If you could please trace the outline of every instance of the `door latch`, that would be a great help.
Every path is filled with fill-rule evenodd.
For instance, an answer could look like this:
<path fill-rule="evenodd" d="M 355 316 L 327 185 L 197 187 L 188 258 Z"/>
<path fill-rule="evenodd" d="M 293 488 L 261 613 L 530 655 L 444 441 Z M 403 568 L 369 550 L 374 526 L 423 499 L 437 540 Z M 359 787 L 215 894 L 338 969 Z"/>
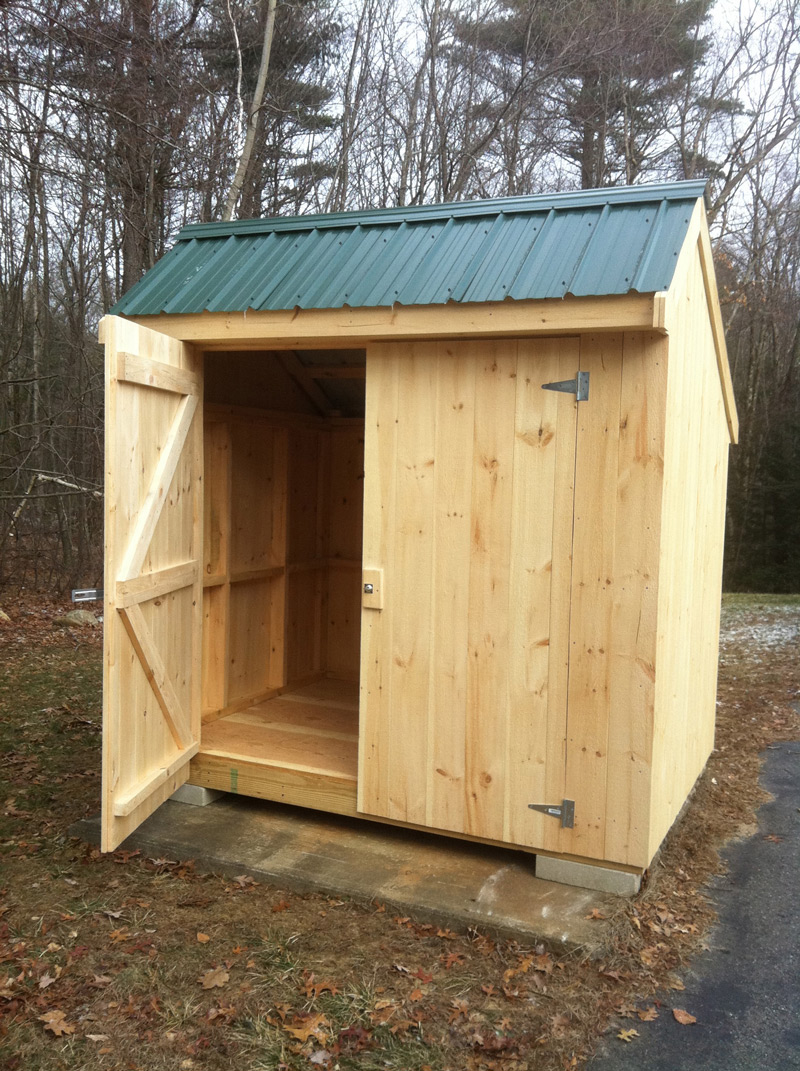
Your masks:
<path fill-rule="evenodd" d="M 589 371 L 577 371 L 575 379 L 571 380 L 553 382 L 542 385 L 542 389 L 559 392 L 575 394 L 577 401 L 583 401 L 588 400 L 589 394 Z"/>
<path fill-rule="evenodd" d="M 565 798 L 560 805 L 528 804 L 529 808 L 549 816 L 561 819 L 561 824 L 562 828 L 574 828 L 575 801 L 571 800 Z"/>

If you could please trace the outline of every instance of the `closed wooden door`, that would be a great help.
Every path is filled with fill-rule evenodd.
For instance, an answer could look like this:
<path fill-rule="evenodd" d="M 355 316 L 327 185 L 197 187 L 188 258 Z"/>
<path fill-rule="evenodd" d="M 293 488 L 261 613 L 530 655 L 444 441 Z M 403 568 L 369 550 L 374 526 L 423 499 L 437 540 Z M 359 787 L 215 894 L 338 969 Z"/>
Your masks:
<path fill-rule="evenodd" d="M 577 338 L 374 345 L 368 349 L 365 454 L 364 579 L 373 586 L 363 597 L 358 807 L 363 812 L 433 828 L 544 849 L 565 850 L 560 822 L 528 808 L 530 803 L 560 804 L 565 794 L 571 567 L 576 437 L 576 400 L 572 395 L 541 390 L 544 383 L 574 378 L 579 365 L 579 344 Z"/>
<path fill-rule="evenodd" d="M 103 321 L 102 329 L 106 347 L 106 397 L 105 578 L 102 849 L 113 849 L 186 779 L 189 761 L 199 748 L 202 620 L 202 373 L 197 359 L 186 344 L 112 315 Z"/>

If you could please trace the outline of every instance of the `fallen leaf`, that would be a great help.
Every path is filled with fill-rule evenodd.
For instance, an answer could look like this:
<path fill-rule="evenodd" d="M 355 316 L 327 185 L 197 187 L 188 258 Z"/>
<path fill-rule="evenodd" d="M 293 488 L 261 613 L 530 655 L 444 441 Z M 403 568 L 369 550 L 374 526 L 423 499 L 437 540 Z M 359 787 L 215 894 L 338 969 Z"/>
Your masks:
<path fill-rule="evenodd" d="M 602 920 L 607 919 L 607 917 L 600 909 L 595 907 L 590 913 L 585 916 L 587 919 Z"/>
<path fill-rule="evenodd" d="M 233 881 L 241 888 L 253 887 L 258 884 L 250 875 L 243 874 L 233 878 Z"/>
<path fill-rule="evenodd" d="M 658 1018 L 659 1014 L 654 1004 L 646 1008 L 648 1009 L 638 1011 L 637 1014 L 639 1019 L 644 1022 L 653 1021 Z"/>
<path fill-rule="evenodd" d="M 415 1021 L 404 1019 L 398 1021 L 390 1027 L 390 1031 L 395 1037 L 398 1033 L 403 1034 L 413 1027 L 417 1025 Z"/>
<path fill-rule="evenodd" d="M 418 979 L 424 984 L 430 983 L 433 979 L 433 975 L 425 972 L 421 967 L 411 976 Z"/>
<path fill-rule="evenodd" d="M 684 983 L 678 978 L 671 978 L 668 983 L 669 988 L 676 991 L 684 991 L 685 987 Z"/>
<path fill-rule="evenodd" d="M 640 1035 L 636 1029 L 621 1030 L 616 1037 L 626 1043 L 630 1043 L 634 1037 L 638 1037 Z"/>
<path fill-rule="evenodd" d="M 678 1008 L 673 1008 L 673 1015 L 676 1021 L 682 1025 L 690 1025 L 696 1023 L 697 1019 L 686 1011 Z"/>
<path fill-rule="evenodd" d="M 422 1000 L 424 995 L 422 989 L 416 988 L 410 993 L 408 997 L 408 1001 L 412 1003 Z"/>
<path fill-rule="evenodd" d="M 352 1026 L 340 1031 L 337 1040 L 339 1046 L 344 1046 L 349 1050 L 359 1052 L 372 1047 L 373 1041 L 371 1033 L 367 1030 L 360 1026 Z"/>
<path fill-rule="evenodd" d="M 122 864 L 127 864 L 131 859 L 140 855 L 141 854 L 140 850 L 131 851 L 123 849 L 119 849 L 113 853 L 115 863 Z"/>
<path fill-rule="evenodd" d="M 196 936 L 197 941 L 201 943 L 206 943 L 210 941 L 210 936 L 202 932 L 198 932 Z"/>
<path fill-rule="evenodd" d="M 281 900 L 276 904 L 272 906 L 272 912 L 275 913 L 282 912 L 286 910 L 290 907 L 289 901 L 285 900 Z"/>
<path fill-rule="evenodd" d="M 314 974 L 306 975 L 304 983 L 305 991 L 307 997 L 315 999 L 322 993 L 327 991 L 333 995 L 339 994 L 339 990 L 335 983 L 331 981 L 324 981 L 316 982 Z"/>
<path fill-rule="evenodd" d="M 283 1024 L 283 1029 L 302 1043 L 306 1042 L 312 1036 L 323 1043 L 327 1040 L 330 1023 L 324 1014 L 320 1013 L 315 1015 L 306 1017 L 296 1015 L 292 1025 Z"/>
<path fill-rule="evenodd" d="M 101 1042 L 109 1040 L 109 1035 L 101 1034 L 87 1034 L 86 1037 L 90 1040 L 96 1042 Z"/>
<path fill-rule="evenodd" d="M 229 980 L 229 972 L 222 966 L 205 971 L 198 980 L 204 989 L 211 989 L 215 987 L 223 987 Z"/>
<path fill-rule="evenodd" d="M 469 1012 L 467 1002 L 462 1000 L 452 1000 L 451 1003 L 453 1010 L 450 1014 L 449 1019 L 449 1023 L 454 1023 L 461 1017 L 468 1018 Z"/>
<path fill-rule="evenodd" d="M 50 1031 L 56 1036 L 69 1035 L 75 1033 L 75 1026 L 66 1021 L 65 1013 L 60 1010 L 54 1009 L 37 1018 L 45 1024 L 45 1029 Z"/>
<path fill-rule="evenodd" d="M 221 1006 L 210 1008 L 206 1016 L 209 1022 L 219 1019 L 230 1021 L 234 1019 L 236 1015 L 236 1008 L 233 1005 L 229 1006 Z"/>
<path fill-rule="evenodd" d="M 109 935 L 109 940 L 115 943 L 121 943 L 130 939 L 131 937 L 130 933 L 123 929 L 114 929 Z"/>
<path fill-rule="evenodd" d="M 464 957 L 463 954 L 456 952 L 452 952 L 445 955 L 442 959 L 446 970 L 450 970 L 453 965 L 464 961 Z"/>

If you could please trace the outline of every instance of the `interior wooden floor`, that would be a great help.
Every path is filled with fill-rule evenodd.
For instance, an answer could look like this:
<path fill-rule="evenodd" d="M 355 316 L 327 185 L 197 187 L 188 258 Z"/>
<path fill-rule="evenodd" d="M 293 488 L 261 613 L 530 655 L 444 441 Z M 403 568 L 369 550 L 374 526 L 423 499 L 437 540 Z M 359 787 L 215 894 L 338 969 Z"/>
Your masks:
<path fill-rule="evenodd" d="M 211 787 L 345 813 L 354 813 L 357 772 L 358 734 L 358 684 L 329 679 L 321 679 L 203 725 L 200 751 L 192 763 L 191 781 Z M 341 798 L 339 806 L 331 806 L 331 792 Z"/>

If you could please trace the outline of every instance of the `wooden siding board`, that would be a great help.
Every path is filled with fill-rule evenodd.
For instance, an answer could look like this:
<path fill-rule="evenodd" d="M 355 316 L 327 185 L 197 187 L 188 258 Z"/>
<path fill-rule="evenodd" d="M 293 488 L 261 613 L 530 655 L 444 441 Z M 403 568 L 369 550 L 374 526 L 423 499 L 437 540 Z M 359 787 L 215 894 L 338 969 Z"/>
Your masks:
<path fill-rule="evenodd" d="M 396 500 L 395 474 L 398 434 L 396 413 L 398 405 L 399 373 L 403 354 L 390 344 L 368 347 L 365 413 L 365 463 L 363 562 L 365 568 L 378 568 L 394 559 Z M 392 693 L 392 670 L 384 651 L 392 648 L 393 603 L 402 596 L 402 590 L 393 590 L 391 574 L 387 574 L 387 606 L 382 610 L 363 607 L 361 622 L 360 720 L 358 786 L 358 810 L 388 816 L 389 741 L 386 730 L 391 715 Z"/>
<path fill-rule="evenodd" d="M 663 337 L 636 333 L 623 337 L 619 446 L 616 492 L 615 580 L 609 639 L 610 659 L 608 773 L 606 792 L 606 859 L 647 866 L 653 715 L 656 673 L 656 641 L 659 551 L 663 468 L 667 343 Z"/>
<path fill-rule="evenodd" d="M 529 809 L 527 803 L 560 803 L 564 793 L 568 652 L 576 403 L 570 395 L 541 390 L 543 383 L 574 378 L 579 362 L 579 340 L 570 338 L 519 342 L 517 373 L 509 599 L 509 649 L 510 705 L 506 760 L 508 784 L 504 827 L 506 840 L 558 850 L 561 828 L 553 819 Z"/>
<path fill-rule="evenodd" d="M 506 815 L 507 753 L 509 727 L 509 630 L 512 496 L 513 492 L 514 428 L 513 415 L 516 405 L 517 343 L 497 343 L 480 347 L 476 370 L 475 422 L 472 461 L 473 473 L 471 510 L 472 540 L 469 574 L 470 593 L 469 606 L 467 702 L 467 804 L 465 832 L 496 839 L 503 840 Z"/>
<path fill-rule="evenodd" d="M 386 577 L 386 603 L 392 615 L 392 645 L 384 654 L 389 657 L 393 699 L 388 726 L 392 772 L 389 783 L 389 816 L 421 824 L 425 822 L 427 776 L 428 710 L 428 683 L 431 661 L 431 638 L 434 626 L 431 587 L 433 563 L 434 459 L 435 455 L 435 350 L 429 345 L 419 344 L 408 347 L 398 369 L 398 397 L 405 401 L 396 408 L 397 439 L 394 522 L 395 532 L 394 553 L 383 568 L 392 570 Z M 415 404 L 406 404 L 412 396 Z"/>
<path fill-rule="evenodd" d="M 590 374 L 590 400 L 578 404 L 571 611 L 567 739 L 566 796 L 576 801 L 575 827 L 565 838 L 572 853 L 603 859 L 605 849 L 611 674 L 612 615 L 616 591 L 616 559 L 617 485 L 622 357 L 622 336 L 583 336 L 579 366 Z M 616 717 L 627 717 L 629 712 L 613 712 Z"/>
<path fill-rule="evenodd" d="M 435 481 L 434 558 L 432 587 L 435 627 L 433 631 L 429 704 L 432 714 L 428 728 L 428 772 L 426 825 L 443 828 L 463 828 L 465 823 L 467 734 L 464 713 L 467 701 L 467 649 L 470 588 L 469 567 L 471 540 L 471 515 L 465 504 L 471 502 L 473 471 L 469 463 L 474 441 L 476 376 L 474 363 L 459 349 L 442 342 L 437 348 L 437 411 L 434 477 Z"/>

